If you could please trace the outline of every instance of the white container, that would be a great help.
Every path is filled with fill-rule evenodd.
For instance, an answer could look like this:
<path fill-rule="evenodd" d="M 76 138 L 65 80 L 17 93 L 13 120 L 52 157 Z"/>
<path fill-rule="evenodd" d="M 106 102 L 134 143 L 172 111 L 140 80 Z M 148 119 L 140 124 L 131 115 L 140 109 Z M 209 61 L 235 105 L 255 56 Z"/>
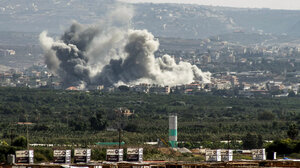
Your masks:
<path fill-rule="evenodd" d="M 32 150 L 23 150 L 19 151 L 16 151 L 16 163 L 26 163 L 30 164 L 34 163 L 34 151 Z"/>
<path fill-rule="evenodd" d="M 252 159 L 255 160 L 266 160 L 266 156 L 265 149 L 252 149 L 251 151 L 252 155 Z"/>
<path fill-rule="evenodd" d="M 221 160 L 226 162 L 229 161 L 233 161 L 233 150 L 229 149 L 222 149 L 221 152 Z"/>
<path fill-rule="evenodd" d="M 137 161 L 142 162 L 143 160 L 143 148 L 127 148 L 127 161 Z"/>
<path fill-rule="evenodd" d="M 53 151 L 54 163 L 71 163 L 71 150 L 55 150 Z"/>
<path fill-rule="evenodd" d="M 89 163 L 91 158 L 91 149 L 75 149 L 74 152 L 74 163 Z"/>
<path fill-rule="evenodd" d="M 216 162 L 221 161 L 221 149 L 217 149 L 215 150 L 206 150 L 205 156 L 206 160 L 207 161 L 212 162 Z"/>
<path fill-rule="evenodd" d="M 15 155 L 11 154 L 10 153 L 7 157 L 7 163 L 10 164 L 15 164 Z"/>
<path fill-rule="evenodd" d="M 106 156 L 106 160 L 112 162 L 116 162 L 123 161 L 123 149 L 107 149 Z"/>

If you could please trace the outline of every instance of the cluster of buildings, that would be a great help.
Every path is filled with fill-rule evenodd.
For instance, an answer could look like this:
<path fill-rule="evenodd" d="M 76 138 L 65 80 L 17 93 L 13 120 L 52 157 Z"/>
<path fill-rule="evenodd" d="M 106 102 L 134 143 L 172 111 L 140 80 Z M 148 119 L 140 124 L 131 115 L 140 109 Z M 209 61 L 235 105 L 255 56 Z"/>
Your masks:
<path fill-rule="evenodd" d="M 300 62 L 300 45 L 295 43 L 286 43 L 270 44 L 262 42 L 263 43 L 255 43 L 246 45 L 239 43 L 227 41 L 222 39 L 218 36 L 201 40 L 199 46 L 187 48 L 183 50 L 176 50 L 170 46 L 165 49 L 159 50 L 156 54 L 158 57 L 167 53 L 174 56 L 177 62 L 182 61 L 190 62 L 192 64 L 201 65 L 205 65 L 219 63 L 226 63 L 230 64 L 241 63 L 253 64 L 253 61 L 260 61 L 265 58 L 268 62 L 279 60 L 283 60 L 287 61 L 292 59 L 295 62 Z M 259 36 L 256 38 L 265 38 Z"/>
<path fill-rule="evenodd" d="M 164 94 L 176 93 L 179 94 L 196 94 L 200 92 L 214 92 L 220 90 L 234 92 L 234 96 L 256 97 L 254 96 L 267 96 L 280 97 L 289 96 L 292 92 L 293 96 L 298 94 L 300 83 L 284 82 L 284 79 L 276 79 L 267 71 L 251 71 L 249 72 L 226 72 L 212 73 L 211 83 L 195 82 L 189 84 L 174 86 L 163 86 L 155 84 L 139 83 L 141 84 L 130 86 L 124 86 L 128 90 L 126 91 L 147 93 Z M 73 86 L 65 87 L 61 81 L 55 76 L 42 67 L 23 71 L 12 70 L 0 72 L 0 86 L 5 87 L 17 87 L 40 88 L 75 90 L 97 90 L 105 92 L 110 92 L 123 91 L 118 87 L 104 87 L 103 85 L 91 86 L 84 88 Z M 293 75 L 300 75 L 296 73 Z"/>
<path fill-rule="evenodd" d="M 286 83 L 282 81 L 274 80 L 256 81 L 258 82 L 239 81 L 239 78 L 243 78 L 249 75 L 249 79 L 251 76 L 254 78 L 262 72 L 253 72 L 252 74 L 244 73 L 237 73 L 229 74 L 231 73 L 223 74 L 214 74 L 214 76 L 211 80 L 211 83 L 194 82 L 194 83 L 183 85 L 168 87 L 170 86 L 163 86 L 147 84 L 141 84 L 129 87 L 130 91 L 139 92 L 149 93 L 166 94 L 174 93 L 185 94 L 196 94 L 200 92 L 216 92 L 220 90 L 225 91 L 230 91 L 233 95 L 237 96 L 254 97 L 258 96 L 273 97 L 281 97 L 294 96 L 298 94 L 300 87 L 300 83 Z"/>
<path fill-rule="evenodd" d="M 267 71 L 251 71 L 249 72 L 242 72 L 238 73 L 234 72 L 228 73 L 214 73 L 215 78 L 212 81 L 212 89 L 221 90 L 236 90 L 235 95 L 243 96 L 247 97 L 264 96 L 271 97 L 269 96 L 276 97 L 283 97 L 292 96 L 291 93 L 294 96 L 298 94 L 300 87 L 300 82 L 288 82 L 284 81 L 284 78 L 279 78 L 275 77 Z"/>
<path fill-rule="evenodd" d="M 269 82 L 251 84 L 243 83 L 242 82 L 241 88 L 239 91 L 239 95 L 242 95 L 247 97 L 264 96 L 283 97 L 293 96 L 298 95 L 300 83 L 294 84 L 283 84 L 283 82 L 277 81 L 267 81 Z"/>
<path fill-rule="evenodd" d="M 19 87 L 38 88 L 45 87 L 49 85 L 49 79 L 50 81 L 52 77 L 51 73 L 49 73 L 46 71 L 33 70 L 31 71 L 25 70 L 27 71 L 19 71 L 14 69 L 10 69 L 10 70 L 4 72 L 0 72 L 0 86 L 5 87 Z"/>
<path fill-rule="evenodd" d="M 16 54 L 15 50 L 7 49 L 0 49 L 0 57 L 4 57 L 12 55 L 15 55 Z"/>

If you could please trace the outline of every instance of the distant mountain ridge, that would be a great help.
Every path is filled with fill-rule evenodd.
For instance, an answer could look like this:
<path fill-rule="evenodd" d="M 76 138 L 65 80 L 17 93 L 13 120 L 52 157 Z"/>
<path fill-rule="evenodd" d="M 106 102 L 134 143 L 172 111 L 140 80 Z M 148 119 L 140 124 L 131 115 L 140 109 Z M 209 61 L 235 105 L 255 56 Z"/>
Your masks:
<path fill-rule="evenodd" d="M 259 33 L 285 34 L 292 36 L 300 36 L 300 11 L 273 10 L 265 9 L 243 9 L 223 7 L 216 7 L 193 5 L 171 4 L 156 4 L 149 3 L 145 4 L 133 4 L 135 11 L 135 17 L 133 18 L 132 27 L 139 29 L 147 29 L 156 36 L 196 39 L 206 38 L 212 36 L 236 32 Z M 52 33 L 60 33 L 70 25 L 73 19 L 79 22 L 88 24 L 96 22 L 100 18 L 108 11 L 114 8 L 115 0 L 48 0 L 2 0 L 0 3 L 0 31 L 33 32 L 39 32 L 46 30 Z"/>

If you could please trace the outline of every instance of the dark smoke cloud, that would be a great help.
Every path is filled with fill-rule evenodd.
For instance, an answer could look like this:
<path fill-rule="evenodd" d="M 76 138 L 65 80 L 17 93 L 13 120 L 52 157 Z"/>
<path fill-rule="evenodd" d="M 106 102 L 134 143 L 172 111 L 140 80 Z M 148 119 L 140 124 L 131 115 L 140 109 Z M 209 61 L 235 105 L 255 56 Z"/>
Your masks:
<path fill-rule="evenodd" d="M 42 32 L 40 36 L 40 41 L 45 53 L 45 61 L 49 69 L 58 75 L 63 81 L 66 87 L 71 86 L 102 85 L 109 86 L 121 84 L 129 84 L 148 83 L 173 86 L 180 84 L 187 84 L 196 81 L 210 82 L 210 73 L 204 73 L 194 65 L 186 62 L 181 62 L 177 64 L 171 56 L 165 55 L 160 58 L 155 58 L 154 53 L 159 47 L 159 42 L 153 35 L 146 30 L 135 30 L 129 29 L 130 25 L 130 19 L 132 16 L 132 11 L 124 7 L 120 7 L 117 12 L 113 12 L 107 15 L 107 19 L 103 19 L 96 25 L 82 25 L 78 23 L 73 23 L 69 29 L 61 36 L 59 41 L 47 36 L 47 32 Z"/>
<path fill-rule="evenodd" d="M 99 82 L 107 85 L 111 85 L 120 82 L 129 83 L 143 78 L 152 80 L 156 78 L 155 77 L 152 70 L 155 70 L 155 59 L 153 54 L 157 50 L 159 45 L 158 41 L 155 41 L 153 35 L 145 30 L 141 31 L 142 30 L 130 30 L 129 32 L 128 41 L 124 48 L 127 56 L 126 58 L 121 58 L 117 60 L 111 60 L 109 64 L 104 67 L 102 71 L 99 75 Z"/>
<path fill-rule="evenodd" d="M 86 27 L 77 23 L 75 23 L 62 35 L 61 40 L 53 42 L 55 41 L 47 36 L 46 32 L 43 32 L 40 36 L 40 40 L 44 47 L 43 47 L 46 52 L 45 57 L 46 55 L 46 64 L 48 65 L 49 69 L 56 73 L 61 77 L 63 81 L 66 86 L 73 85 L 86 84 L 90 84 L 90 69 L 88 65 L 89 57 L 85 53 L 88 47 L 99 32 L 97 28 L 90 26 Z"/>

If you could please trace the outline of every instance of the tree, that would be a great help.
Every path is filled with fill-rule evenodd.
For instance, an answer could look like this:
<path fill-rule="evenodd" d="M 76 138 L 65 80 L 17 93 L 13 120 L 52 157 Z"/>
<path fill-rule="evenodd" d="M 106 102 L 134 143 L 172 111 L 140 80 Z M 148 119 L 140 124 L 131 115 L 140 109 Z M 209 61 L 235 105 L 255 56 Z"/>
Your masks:
<path fill-rule="evenodd" d="M 262 148 L 263 146 L 263 137 L 261 135 L 257 135 L 248 133 L 247 134 L 246 136 L 242 138 L 243 142 L 243 148 L 246 149 L 251 149 Z"/>
<path fill-rule="evenodd" d="M 16 148 L 8 145 L 0 145 L 0 163 L 2 163 L 6 162 L 6 156 L 9 154 L 14 154 L 16 149 L 14 149 Z"/>
<path fill-rule="evenodd" d="M 299 132 L 297 127 L 295 123 L 294 123 L 290 125 L 289 124 L 289 128 L 287 132 L 288 137 L 293 140 L 298 136 L 298 132 Z"/>
<path fill-rule="evenodd" d="M 129 87 L 125 85 L 122 85 L 117 88 L 122 92 L 128 92 L 130 90 Z"/>
<path fill-rule="evenodd" d="M 264 144 L 263 140 L 262 135 L 258 135 L 257 138 L 258 138 L 257 141 L 257 146 L 258 148 L 262 148 L 263 146 L 263 142 Z"/>
<path fill-rule="evenodd" d="M 288 97 L 295 97 L 296 95 L 294 91 L 290 91 L 288 95 Z"/>
<path fill-rule="evenodd" d="M 266 149 L 267 153 L 272 154 L 274 152 L 278 152 L 276 153 L 280 155 L 285 154 L 290 154 L 294 152 L 297 152 L 298 154 L 298 151 L 295 151 L 295 148 L 297 148 L 297 142 L 290 139 L 284 139 L 280 140 L 276 140 L 272 143 L 268 145 Z"/>
<path fill-rule="evenodd" d="M 20 136 L 16 138 L 15 138 L 12 143 L 12 146 L 20 147 L 25 148 L 27 147 L 27 140 L 24 136 Z"/>
<path fill-rule="evenodd" d="M 256 135 L 253 135 L 249 133 L 248 132 L 246 136 L 242 138 L 243 142 L 243 148 L 246 149 L 253 149 L 257 148 L 257 139 Z"/>
<path fill-rule="evenodd" d="M 38 124 L 34 126 L 33 129 L 33 130 L 38 131 L 45 131 L 49 130 L 49 127 L 47 125 L 43 124 Z"/>
<path fill-rule="evenodd" d="M 3 140 L 4 141 L 0 140 L 0 147 L 1 145 L 4 146 L 8 146 L 8 143 L 7 142 Z"/>
<path fill-rule="evenodd" d="M 74 128 L 75 131 L 82 131 L 87 129 L 88 125 L 85 120 L 81 117 L 77 117 L 69 121 L 69 126 Z"/>
<path fill-rule="evenodd" d="M 137 132 L 138 128 L 138 125 L 135 123 L 129 123 L 129 124 L 125 126 L 124 130 L 130 132 Z"/>
<path fill-rule="evenodd" d="M 258 115 L 258 119 L 261 120 L 272 120 L 276 117 L 275 116 L 272 112 L 268 111 L 264 111 L 262 112 Z"/>
<path fill-rule="evenodd" d="M 89 119 L 91 126 L 92 129 L 100 131 L 103 130 L 107 127 L 107 121 L 103 118 L 101 113 L 97 113 L 96 116 L 93 116 Z"/>
<path fill-rule="evenodd" d="M 92 157 L 92 159 L 95 160 L 105 160 L 106 158 L 106 149 L 104 148 L 93 148 L 92 151 L 93 149 L 92 154 L 93 152 Z"/>

